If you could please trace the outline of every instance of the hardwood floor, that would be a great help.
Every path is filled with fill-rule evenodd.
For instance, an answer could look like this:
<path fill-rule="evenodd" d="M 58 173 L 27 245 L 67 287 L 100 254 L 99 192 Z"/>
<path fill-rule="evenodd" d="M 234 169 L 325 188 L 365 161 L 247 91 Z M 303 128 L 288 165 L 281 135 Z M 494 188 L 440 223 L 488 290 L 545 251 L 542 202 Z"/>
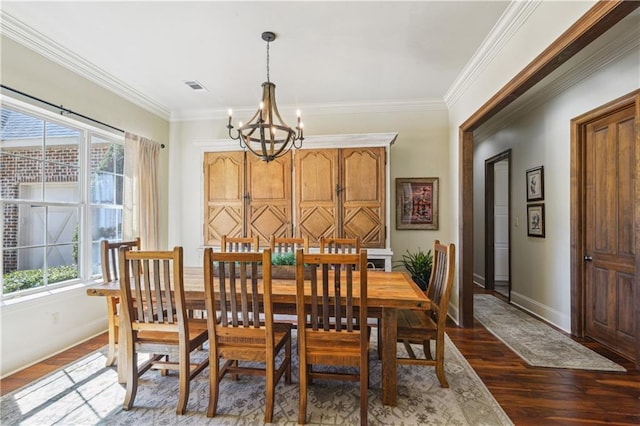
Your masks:
<path fill-rule="evenodd" d="M 39 363 L 18 372 L 1 380 L 0 381 L 0 396 L 22 387 L 37 379 L 86 355 L 108 344 L 108 335 L 105 331 L 105 333 L 88 340 L 76 346 L 49 358 Z"/>
<path fill-rule="evenodd" d="M 601 424 L 640 425 L 640 373 L 631 362 L 624 359 L 595 342 L 576 339 L 593 350 L 626 367 L 627 373 L 594 372 L 582 370 L 539 368 L 529 367 L 505 345 L 476 321 L 473 329 L 456 328 L 453 324 L 447 329 L 447 333 L 512 420 L 517 425 L 596 425 Z M 5 394 L 24 385 L 107 344 L 107 333 L 99 336 L 0 381 L 0 394 Z"/>

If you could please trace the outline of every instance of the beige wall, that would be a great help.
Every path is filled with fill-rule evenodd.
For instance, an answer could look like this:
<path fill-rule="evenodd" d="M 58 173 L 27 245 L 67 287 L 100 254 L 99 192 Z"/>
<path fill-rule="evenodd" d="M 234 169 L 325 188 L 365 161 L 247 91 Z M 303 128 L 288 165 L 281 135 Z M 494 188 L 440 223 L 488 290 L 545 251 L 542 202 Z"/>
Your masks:
<path fill-rule="evenodd" d="M 398 133 L 397 140 L 391 148 L 391 219 L 390 223 L 391 247 L 397 260 L 407 249 L 430 248 L 434 239 L 449 240 L 453 236 L 449 234 L 451 217 L 450 200 L 451 184 L 447 178 L 448 170 L 447 128 L 448 114 L 444 107 L 425 106 L 422 111 L 396 111 L 365 113 L 319 114 L 305 113 L 305 135 L 325 135 L 371 133 Z M 202 151 L 198 145 L 210 141 L 228 138 L 225 118 L 205 120 L 172 122 L 171 145 L 181 152 L 174 158 L 172 152 L 170 198 L 178 201 L 171 206 L 169 226 L 170 244 L 184 245 L 185 250 L 185 262 L 189 265 L 199 265 L 201 261 L 201 248 L 203 244 L 203 228 Z M 395 197 L 394 182 L 396 177 L 440 177 L 440 229 L 436 231 L 412 230 L 395 230 Z M 229 144 L 238 148 L 237 142 L 229 139 Z M 256 96 L 260 93 L 257 87 Z"/>
<path fill-rule="evenodd" d="M 45 294 L 25 300 L 9 300 L 1 302 L 0 324 L 1 330 L 0 377 L 9 373 L 38 361 L 92 336 L 106 330 L 106 305 L 104 299 L 87 297 L 83 286 L 77 286 L 51 295 Z M 65 107 L 111 125 L 155 140 L 169 145 L 169 122 L 127 101 L 9 39 L 2 37 L 1 42 L 1 84 Z M 167 213 L 167 181 L 168 149 L 161 151 L 160 164 L 161 187 L 163 191 L 161 198 L 162 242 L 166 245 Z M 53 321 L 54 314 L 57 314 L 57 321 Z"/>

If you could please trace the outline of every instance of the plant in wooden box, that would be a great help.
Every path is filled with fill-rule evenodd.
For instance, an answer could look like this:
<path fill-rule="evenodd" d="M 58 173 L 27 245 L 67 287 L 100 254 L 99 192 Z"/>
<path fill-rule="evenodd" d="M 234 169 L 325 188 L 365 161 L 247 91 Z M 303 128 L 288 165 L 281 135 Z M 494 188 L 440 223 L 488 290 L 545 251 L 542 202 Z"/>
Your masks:
<path fill-rule="evenodd" d="M 272 254 L 272 278 L 277 279 L 295 279 L 296 269 L 295 252 L 285 252 L 281 253 L 276 253 Z M 305 265 L 305 279 L 310 279 L 312 271 L 311 268 Z"/>
<path fill-rule="evenodd" d="M 409 273 L 418 286 L 425 292 L 430 278 L 432 268 L 433 256 L 431 250 L 425 252 L 418 248 L 417 252 L 412 252 L 407 249 L 406 253 L 402 255 L 402 260 L 396 261 L 394 266 L 403 266 Z"/>
<path fill-rule="evenodd" d="M 278 279 L 295 279 L 295 252 L 283 252 L 281 253 L 276 253 L 272 254 L 272 277 Z"/>

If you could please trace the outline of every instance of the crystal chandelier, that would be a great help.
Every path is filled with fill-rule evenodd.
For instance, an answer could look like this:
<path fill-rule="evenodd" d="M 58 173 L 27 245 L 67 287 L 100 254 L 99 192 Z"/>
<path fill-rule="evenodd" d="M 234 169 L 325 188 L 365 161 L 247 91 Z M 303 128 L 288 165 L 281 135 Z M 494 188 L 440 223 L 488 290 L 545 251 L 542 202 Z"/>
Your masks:
<path fill-rule="evenodd" d="M 265 162 L 269 162 L 287 153 L 292 147 L 300 148 L 304 139 L 303 134 L 303 124 L 300 117 L 300 110 L 297 111 L 297 125 L 294 130 L 285 123 L 278 111 L 275 96 L 275 84 L 270 81 L 269 70 L 269 44 L 277 38 L 274 32 L 262 32 L 262 39 L 267 42 L 267 81 L 262 84 L 263 91 L 262 98 L 258 110 L 246 125 L 239 121 L 235 138 L 231 131 L 235 129 L 232 123 L 232 109 L 229 110 L 229 121 L 227 127 L 229 131 L 229 137 L 234 140 L 238 140 L 242 149 L 248 150 Z"/>

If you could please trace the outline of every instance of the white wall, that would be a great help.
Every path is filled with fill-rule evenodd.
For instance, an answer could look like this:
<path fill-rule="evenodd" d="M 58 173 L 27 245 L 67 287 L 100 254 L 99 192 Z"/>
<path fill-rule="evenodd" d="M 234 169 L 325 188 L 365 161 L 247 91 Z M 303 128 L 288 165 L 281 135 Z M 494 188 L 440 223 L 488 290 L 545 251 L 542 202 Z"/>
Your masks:
<path fill-rule="evenodd" d="M 81 341 L 106 330 L 106 304 L 103 298 L 87 297 L 84 285 L 73 288 L 67 288 L 25 299 L 11 299 L 0 303 L 1 308 L 0 317 L 1 338 L 0 357 L 0 376 L 4 376 L 76 344 Z M 1 72 L 2 84 L 65 107 L 122 129 L 154 139 L 158 142 L 168 144 L 169 134 L 169 122 L 142 109 L 47 59 L 29 50 L 9 39 L 2 37 L 1 41 Z M 160 199 L 163 234 L 160 241 L 166 243 L 167 201 L 166 190 Z M 166 188 L 168 153 L 163 150 L 161 156 L 161 188 Z"/>
<path fill-rule="evenodd" d="M 501 41 L 499 49 L 493 51 L 484 68 L 480 70 L 476 77 L 464 83 L 459 96 L 448 104 L 449 112 L 449 178 L 452 190 L 450 197 L 452 203 L 451 208 L 453 214 L 450 233 L 455 236 L 454 241 L 458 247 L 457 272 L 460 266 L 459 205 L 460 194 L 459 187 L 459 128 L 465 121 L 518 73 L 523 69 L 589 9 L 596 1 L 557 2 L 551 1 L 542 1 L 538 3 L 532 3 L 532 9 L 515 33 Z M 458 272 L 452 295 L 450 313 L 455 319 L 458 315 L 457 311 L 460 274 Z"/>
<path fill-rule="evenodd" d="M 504 123 L 501 128 L 484 137 L 474 149 L 474 250 L 483 260 L 484 224 L 484 160 L 507 149 L 512 148 L 512 220 L 510 225 L 512 258 L 512 301 L 540 316 L 564 330 L 570 331 L 570 272 L 570 120 L 575 117 L 639 88 L 640 82 L 640 19 L 629 17 L 608 33 L 611 43 L 596 41 L 589 48 L 591 53 L 576 58 L 577 65 L 561 74 L 549 87 L 519 106 L 519 113 L 495 119 Z M 544 239 L 527 237 L 526 214 L 525 170 L 540 165 L 544 166 L 544 199 L 546 222 Z M 474 262 L 474 273 L 484 277 L 484 263 Z M 630 42 L 620 44 L 621 37 L 627 36 Z M 514 226 L 517 219 L 520 226 Z"/>
<path fill-rule="evenodd" d="M 304 110 L 305 135 L 355 134 L 362 133 L 398 133 L 397 140 L 391 148 L 391 183 L 392 191 L 390 195 L 391 211 L 391 247 L 394 252 L 394 258 L 399 259 L 404 250 L 429 249 L 435 239 L 448 240 L 453 237 L 449 234 L 451 216 L 450 201 L 451 184 L 448 179 L 448 164 L 447 133 L 448 113 L 441 102 L 433 106 L 427 103 L 420 111 L 410 110 L 361 113 L 315 114 Z M 191 121 L 172 122 L 171 145 L 179 148 L 180 158 L 174 158 L 172 152 L 170 198 L 178 200 L 170 207 L 169 244 L 183 245 L 185 250 L 185 265 L 198 266 L 202 263 L 201 250 L 203 243 L 203 169 L 200 144 L 210 141 L 227 138 L 226 118 Z M 440 177 L 440 229 L 436 231 L 410 230 L 395 230 L 395 196 L 394 183 L 396 177 Z M 286 109 L 280 108 L 284 119 L 296 116 L 285 113 Z M 236 141 L 229 139 L 229 143 L 235 149 L 239 149 Z M 256 88 L 256 96 L 260 95 L 259 88 Z"/>

